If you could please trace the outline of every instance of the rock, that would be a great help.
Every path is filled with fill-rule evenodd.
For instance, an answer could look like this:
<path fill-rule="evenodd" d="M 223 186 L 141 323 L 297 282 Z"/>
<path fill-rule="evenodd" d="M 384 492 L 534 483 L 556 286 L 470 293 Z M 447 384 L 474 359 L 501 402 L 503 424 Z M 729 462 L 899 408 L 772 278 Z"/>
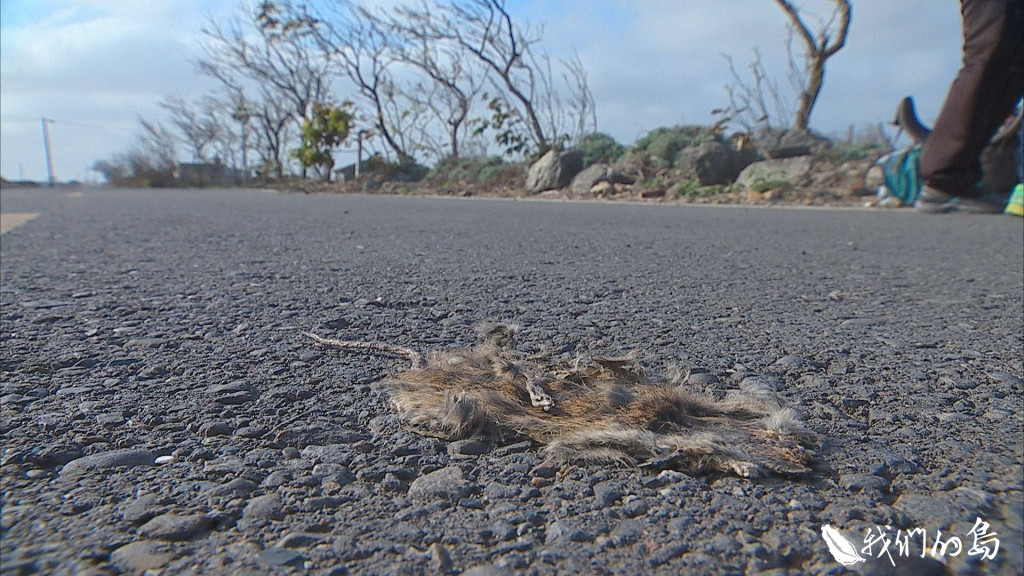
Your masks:
<path fill-rule="evenodd" d="M 284 470 L 277 470 L 270 473 L 261 483 L 261 487 L 268 488 L 276 488 L 282 486 L 293 478 L 293 474 L 291 472 Z"/>
<path fill-rule="evenodd" d="M 273 493 L 252 498 L 245 507 L 243 511 L 243 518 L 247 520 L 282 520 L 284 516 L 282 501 L 281 497 L 277 493 Z"/>
<path fill-rule="evenodd" d="M 420 477 L 412 482 L 408 491 L 409 498 L 416 501 L 446 500 L 454 504 L 471 492 L 471 487 L 465 478 L 460 468 L 452 465 Z"/>
<path fill-rule="evenodd" d="M 100 425 L 109 428 L 117 427 L 121 425 L 125 422 L 124 416 L 119 412 L 110 412 L 112 413 L 101 414 L 96 417 L 96 422 Z"/>
<path fill-rule="evenodd" d="M 766 160 L 752 163 L 742 170 L 736 179 L 736 183 L 747 189 L 765 187 L 777 183 L 794 184 L 811 171 L 812 167 L 812 156 L 799 156 L 790 158 Z"/>
<path fill-rule="evenodd" d="M 305 561 L 304 555 L 293 550 L 277 547 L 273 547 L 258 553 L 259 560 L 269 566 L 286 566 L 301 567 Z"/>
<path fill-rule="evenodd" d="M 772 129 L 762 129 L 755 133 L 752 138 L 754 147 L 767 159 L 784 159 L 815 154 L 819 153 L 831 147 L 831 142 L 827 139 L 810 131 L 793 129 L 783 131 Z"/>
<path fill-rule="evenodd" d="M 488 564 L 484 565 L 478 565 L 471 567 L 462 573 L 462 576 L 511 576 L 515 574 L 515 571 L 507 567 Z"/>
<path fill-rule="evenodd" d="M 842 487 L 855 492 L 860 492 L 866 490 L 876 490 L 882 492 L 888 492 L 889 488 L 889 481 L 884 478 L 871 474 L 846 474 L 839 477 L 839 483 Z"/>
<path fill-rule="evenodd" d="M 649 509 L 647 502 L 641 498 L 634 498 L 626 502 L 622 507 L 623 513 L 629 518 L 635 518 L 643 515 L 647 513 Z"/>
<path fill-rule="evenodd" d="M 914 462 L 902 456 L 883 450 L 877 450 L 873 452 L 873 456 L 881 461 L 871 472 L 877 475 L 888 476 L 894 476 L 900 474 L 914 474 L 920 472 L 920 467 Z"/>
<path fill-rule="evenodd" d="M 582 153 L 577 150 L 558 151 L 550 150 L 530 167 L 527 175 L 526 188 L 529 193 L 539 193 L 547 190 L 563 188 L 582 170 Z"/>
<path fill-rule="evenodd" d="M 24 461 L 46 469 L 50 469 L 67 464 L 79 458 L 83 457 L 83 452 L 81 447 L 69 444 L 55 443 L 32 448 L 25 454 Z"/>
<path fill-rule="evenodd" d="M 249 439 L 259 438 L 266 434 L 267 430 L 263 428 L 254 426 L 244 426 L 234 431 L 234 435 L 244 438 L 251 438 Z"/>
<path fill-rule="evenodd" d="M 476 456 L 486 454 L 490 449 L 490 443 L 484 440 L 473 438 L 458 440 L 448 443 L 447 450 L 450 455 L 461 455 Z"/>
<path fill-rule="evenodd" d="M 545 544 L 549 544 L 561 540 L 567 540 L 573 542 L 589 542 L 594 539 L 594 535 L 586 530 L 574 526 L 564 519 L 559 519 L 547 525 L 545 532 Z"/>
<path fill-rule="evenodd" d="M 812 361 L 801 356 L 795 355 L 786 355 L 781 357 L 771 366 L 783 372 L 796 372 L 807 369 L 815 368 L 816 364 Z"/>
<path fill-rule="evenodd" d="M 719 383 L 719 379 L 717 375 L 703 372 L 699 372 L 695 373 L 691 373 L 687 378 L 686 381 L 688 385 L 698 387 L 704 387 L 713 386 Z"/>
<path fill-rule="evenodd" d="M 958 510 L 950 504 L 948 496 L 933 496 L 921 494 L 903 494 L 894 502 L 893 507 L 904 512 L 912 522 L 922 525 L 926 525 L 933 529 L 947 529 L 953 522 L 964 519 L 958 515 Z"/>
<path fill-rule="evenodd" d="M 630 519 L 618 522 L 609 535 L 610 541 L 615 547 L 633 544 L 643 536 L 644 530 L 643 526 L 639 521 Z"/>
<path fill-rule="evenodd" d="M 606 182 L 599 182 L 592 187 L 589 191 L 590 195 L 597 197 L 605 197 L 613 193 L 614 193 L 614 189 L 613 184 Z"/>
<path fill-rule="evenodd" d="M 73 395 L 84 394 L 92 392 L 94 388 L 87 386 L 72 386 L 58 389 L 55 394 L 56 396 Z"/>
<path fill-rule="evenodd" d="M 216 523 L 213 519 L 200 514 L 182 515 L 167 513 L 155 517 L 144 524 L 139 529 L 139 533 L 150 538 L 172 541 L 186 541 L 200 536 L 210 531 Z"/>
<path fill-rule="evenodd" d="M 125 521 L 136 525 L 141 524 L 151 519 L 163 510 L 160 499 L 156 494 L 149 493 L 141 495 L 125 508 L 122 517 Z"/>
<path fill-rule="evenodd" d="M 199 427 L 199 435 L 205 438 L 220 436 L 228 436 L 232 434 L 233 430 L 232 426 L 224 422 L 208 422 Z"/>
<path fill-rule="evenodd" d="M 698 145 L 684 148 L 680 153 L 676 164 L 683 177 L 698 181 L 702 186 L 731 184 L 744 168 L 756 159 L 755 155 L 736 152 L 720 142 L 706 142 Z"/>
<path fill-rule="evenodd" d="M 389 492 L 398 492 L 402 490 L 403 486 L 403 482 L 391 472 L 385 474 L 384 478 L 381 481 L 381 485 L 383 489 Z"/>
<path fill-rule="evenodd" d="M 235 497 L 248 498 L 252 493 L 258 489 L 258 485 L 250 480 L 243 478 L 236 478 L 224 484 L 205 491 L 204 496 L 219 497 Z"/>
<path fill-rule="evenodd" d="M 572 180 L 570 186 L 572 193 L 579 195 L 584 195 L 592 192 L 595 186 L 601 183 L 606 183 L 608 188 L 613 184 L 632 184 L 634 180 L 615 170 L 610 165 L 603 163 L 598 163 L 585 168 L 576 175 Z"/>
<path fill-rule="evenodd" d="M 606 481 L 597 483 L 593 487 L 594 495 L 597 502 L 601 507 L 608 507 L 614 505 L 624 495 L 617 482 Z"/>
<path fill-rule="evenodd" d="M 325 536 L 318 534 L 293 532 L 284 535 L 275 547 L 282 548 L 303 548 L 310 547 L 325 541 Z"/>
<path fill-rule="evenodd" d="M 173 553 L 169 551 L 166 544 L 150 540 L 140 540 L 123 545 L 113 551 L 110 555 L 110 561 L 120 572 L 133 573 L 141 573 L 151 570 L 158 571 L 175 557 Z"/>
<path fill-rule="evenodd" d="M 444 546 L 438 542 L 434 542 L 430 547 L 429 551 L 431 558 L 430 565 L 432 574 L 445 574 L 452 571 L 452 561 L 450 555 Z"/>
<path fill-rule="evenodd" d="M 60 470 L 60 478 L 72 478 L 95 471 L 119 466 L 132 467 L 143 465 L 153 465 L 157 455 L 147 450 L 135 449 L 109 451 L 82 457 L 69 462 Z"/>

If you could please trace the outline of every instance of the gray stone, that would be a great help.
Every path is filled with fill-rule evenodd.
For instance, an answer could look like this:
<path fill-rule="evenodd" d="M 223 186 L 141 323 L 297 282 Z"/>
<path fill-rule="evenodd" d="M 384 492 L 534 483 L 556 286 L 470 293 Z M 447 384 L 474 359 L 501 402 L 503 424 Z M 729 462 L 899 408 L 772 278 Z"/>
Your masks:
<path fill-rule="evenodd" d="M 577 150 L 560 151 L 550 150 L 530 167 L 527 175 L 526 188 L 529 193 L 539 193 L 547 190 L 563 188 L 568 185 L 571 181 L 582 169 L 582 153 Z"/>
<path fill-rule="evenodd" d="M 284 516 L 282 500 L 278 494 L 273 493 L 254 497 L 248 502 L 243 511 L 243 518 L 251 520 L 282 520 Z"/>
<path fill-rule="evenodd" d="M 200 514 L 180 515 L 172 513 L 167 513 L 155 517 L 144 524 L 139 529 L 139 533 L 150 538 L 172 541 L 186 541 L 200 536 L 210 531 L 215 523 L 213 519 Z"/>
<path fill-rule="evenodd" d="M 618 522 L 609 535 L 612 545 L 618 547 L 632 544 L 638 541 L 642 537 L 644 530 L 643 525 L 636 520 L 631 519 Z"/>
<path fill-rule="evenodd" d="M 258 557 L 260 561 L 270 566 L 286 566 L 301 567 L 305 561 L 304 555 L 293 550 L 277 547 L 273 547 L 259 553 Z"/>
<path fill-rule="evenodd" d="M 764 157 L 770 159 L 784 159 L 812 155 L 828 149 L 832 144 L 828 139 L 813 132 L 805 130 L 793 129 L 783 131 L 774 129 L 763 129 L 756 132 L 753 136 L 753 144 Z"/>
<path fill-rule="evenodd" d="M 694 146 L 689 146 L 680 151 L 676 164 L 684 178 L 698 181 L 703 186 L 728 184 L 734 181 L 741 170 L 748 164 L 754 160 L 752 156 L 735 154 L 731 149 L 719 142 L 707 142 Z"/>
<path fill-rule="evenodd" d="M 893 507 L 904 512 L 914 522 L 920 525 L 926 525 L 932 529 L 947 529 L 954 521 L 961 520 L 955 507 L 950 504 L 948 496 L 935 496 L 920 494 L 903 494 L 894 502 Z"/>
<path fill-rule="evenodd" d="M 800 156 L 798 157 L 754 162 L 742 170 L 736 179 L 736 183 L 746 189 L 750 189 L 756 185 L 765 185 L 772 182 L 793 184 L 797 182 L 811 171 L 813 165 L 811 156 Z"/>
<path fill-rule="evenodd" d="M 222 497 L 232 496 L 246 498 L 258 489 L 258 485 L 250 480 L 243 478 L 236 478 L 226 483 L 208 490 L 204 494 L 205 496 Z"/>
<path fill-rule="evenodd" d="M 515 571 L 507 567 L 501 566 L 497 566 L 490 564 L 478 565 L 471 567 L 462 573 L 462 576 L 513 576 Z"/>
<path fill-rule="evenodd" d="M 485 454 L 490 450 L 490 443 L 484 440 L 473 438 L 468 439 L 453 441 L 448 444 L 447 450 L 450 455 L 466 455 L 475 456 Z"/>
<path fill-rule="evenodd" d="M 101 414 L 96 416 L 96 421 L 99 425 L 110 428 L 116 427 L 122 425 L 125 421 L 124 416 L 119 412 L 110 412 L 112 413 Z"/>
<path fill-rule="evenodd" d="M 594 538 L 593 534 L 572 524 L 564 519 L 559 519 L 547 525 L 545 532 L 545 544 L 549 544 L 561 540 L 565 540 L 573 542 L 591 542 Z"/>
<path fill-rule="evenodd" d="M 109 561 L 122 572 L 131 573 L 141 573 L 151 570 L 158 571 L 176 557 L 168 548 L 166 544 L 150 540 L 140 540 L 123 545 L 111 552 Z"/>
<path fill-rule="evenodd" d="M 860 492 L 866 490 L 875 490 L 885 492 L 889 491 L 889 481 L 884 478 L 871 474 L 862 474 L 846 474 L 839 477 L 839 484 L 844 488 L 856 492 Z"/>
<path fill-rule="evenodd" d="M 303 548 L 310 547 L 325 541 L 325 536 L 318 534 L 293 532 L 287 534 L 282 537 L 275 547 L 284 548 Z"/>
<path fill-rule="evenodd" d="M 150 493 L 141 495 L 125 508 L 121 518 L 132 524 L 141 524 L 149 520 L 164 510 L 160 498 L 155 494 Z"/>
<path fill-rule="evenodd" d="M 617 482 L 606 481 L 595 484 L 593 488 L 595 498 L 601 507 L 608 507 L 613 505 L 622 498 L 623 494 L 622 490 Z"/>
<path fill-rule="evenodd" d="M 137 449 L 127 449 L 104 452 L 87 456 L 70 461 L 60 470 L 60 478 L 71 478 L 99 470 L 120 466 L 131 467 L 154 464 L 156 454 L 147 450 Z"/>
<path fill-rule="evenodd" d="M 795 372 L 808 369 L 815 368 L 816 364 L 812 361 L 801 356 L 795 355 L 786 355 L 778 359 L 771 367 L 786 372 Z"/>
<path fill-rule="evenodd" d="M 472 488 L 459 468 L 455 466 L 449 466 L 420 477 L 412 482 L 408 491 L 408 496 L 413 500 L 421 501 L 446 500 L 453 503 L 457 502 L 471 492 Z"/>
<path fill-rule="evenodd" d="M 692 386 L 712 386 L 719 383 L 719 379 L 717 375 L 709 373 L 699 372 L 695 373 L 691 373 L 687 378 L 686 383 Z"/>
<path fill-rule="evenodd" d="M 232 426 L 224 422 L 208 422 L 199 427 L 199 435 L 205 438 L 220 436 L 227 436 L 232 434 L 233 430 Z"/>
<path fill-rule="evenodd" d="M 622 507 L 623 512 L 628 518 L 633 518 L 647 514 L 649 507 L 645 500 L 641 498 L 635 498 L 625 503 Z"/>
<path fill-rule="evenodd" d="M 613 169 L 610 165 L 602 163 L 597 163 L 585 168 L 574 177 L 571 182 L 570 187 L 573 193 L 579 195 L 584 195 L 590 193 L 594 186 L 602 182 L 606 182 L 610 184 L 633 184 L 633 179 Z"/>

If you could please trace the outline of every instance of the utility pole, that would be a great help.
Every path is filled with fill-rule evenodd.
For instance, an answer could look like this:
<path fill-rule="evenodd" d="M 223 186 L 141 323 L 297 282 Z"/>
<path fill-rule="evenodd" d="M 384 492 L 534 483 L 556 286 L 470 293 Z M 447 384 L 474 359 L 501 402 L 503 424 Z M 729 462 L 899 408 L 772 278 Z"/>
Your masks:
<path fill-rule="evenodd" d="M 43 117 L 41 118 L 44 141 L 45 153 L 48 172 L 48 183 L 49 187 L 54 187 L 55 181 L 54 168 L 52 154 L 50 137 L 48 127 L 49 124 L 54 122 L 54 120 Z"/>

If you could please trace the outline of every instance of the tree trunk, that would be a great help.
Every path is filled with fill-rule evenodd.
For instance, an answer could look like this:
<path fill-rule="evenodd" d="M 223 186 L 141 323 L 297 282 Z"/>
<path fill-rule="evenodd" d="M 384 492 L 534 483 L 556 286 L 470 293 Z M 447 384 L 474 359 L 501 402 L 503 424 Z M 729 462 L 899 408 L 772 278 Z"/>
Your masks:
<path fill-rule="evenodd" d="M 807 131 L 809 125 L 809 119 L 814 106 L 821 90 L 823 83 L 825 68 L 825 61 L 827 57 L 820 51 L 817 51 L 809 57 L 811 60 L 808 72 L 807 84 L 804 90 L 799 97 L 799 105 L 795 120 L 795 129 Z"/>

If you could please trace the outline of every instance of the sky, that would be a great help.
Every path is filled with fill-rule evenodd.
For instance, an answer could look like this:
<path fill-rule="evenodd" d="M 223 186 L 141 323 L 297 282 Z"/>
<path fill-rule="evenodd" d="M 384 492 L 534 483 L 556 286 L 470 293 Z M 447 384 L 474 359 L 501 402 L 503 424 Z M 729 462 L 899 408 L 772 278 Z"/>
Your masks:
<path fill-rule="evenodd" d="M 0 175 L 8 179 L 46 180 L 47 175 L 41 118 L 48 118 L 57 180 L 96 181 L 100 176 L 90 170 L 94 163 L 130 149 L 139 128 L 138 118 L 165 120 L 158 103 L 167 94 L 198 97 L 216 87 L 214 81 L 198 74 L 194 63 L 200 52 L 201 29 L 212 20 L 226 22 L 245 0 L 0 0 Z M 544 46 L 555 58 L 578 54 L 587 71 L 598 112 L 598 129 L 627 145 L 656 127 L 683 124 L 712 124 L 711 110 L 727 105 L 728 66 L 722 54 L 729 54 L 743 73 L 757 47 L 774 78 L 785 79 L 787 20 L 773 0 L 506 0 L 516 20 L 544 27 Z M 959 3 L 952 0 L 853 0 L 853 20 L 846 46 L 828 61 L 824 87 L 811 118 L 811 128 L 827 135 L 843 134 L 850 125 L 861 128 L 890 120 L 900 98 L 913 94 L 923 121 L 934 121 L 960 61 Z M 831 12 L 827 0 L 802 0 L 798 5 L 825 16 Z M 369 0 L 367 4 L 395 4 L 399 0 Z M 344 100 L 346 87 L 339 84 L 337 94 Z"/>

